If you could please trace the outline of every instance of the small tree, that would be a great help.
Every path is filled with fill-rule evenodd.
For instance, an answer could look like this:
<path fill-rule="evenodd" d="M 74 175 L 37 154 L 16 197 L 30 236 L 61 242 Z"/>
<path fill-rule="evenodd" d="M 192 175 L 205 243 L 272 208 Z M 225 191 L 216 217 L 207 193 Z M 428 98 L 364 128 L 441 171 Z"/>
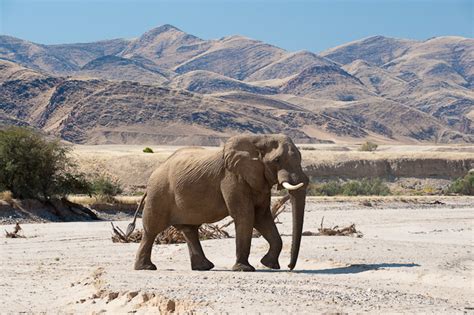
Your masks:
<path fill-rule="evenodd" d="M 144 153 L 154 153 L 154 151 L 149 147 L 145 147 L 143 150 Z"/>
<path fill-rule="evenodd" d="M 0 130 L 0 190 L 10 190 L 15 198 L 34 198 L 46 200 L 54 196 L 63 195 L 71 193 L 87 193 L 89 189 L 88 184 L 84 177 L 76 172 L 76 167 L 67 154 L 69 149 L 56 140 L 52 141 L 48 141 L 41 136 L 30 129 L 17 127 L 11 127 L 4 130 Z"/>
<path fill-rule="evenodd" d="M 367 151 L 371 152 L 375 151 L 378 147 L 378 145 L 372 142 L 368 141 L 366 142 L 360 146 L 359 151 Z"/>
<path fill-rule="evenodd" d="M 468 174 L 463 177 L 457 179 L 451 183 L 448 189 L 448 192 L 463 195 L 474 195 L 474 172 L 469 172 Z"/>
<path fill-rule="evenodd" d="M 123 191 L 120 184 L 117 180 L 113 180 L 107 176 L 102 175 L 93 179 L 91 185 L 91 190 L 92 194 L 96 196 L 98 200 L 109 202 L 113 202 L 113 197 L 119 194 Z"/>

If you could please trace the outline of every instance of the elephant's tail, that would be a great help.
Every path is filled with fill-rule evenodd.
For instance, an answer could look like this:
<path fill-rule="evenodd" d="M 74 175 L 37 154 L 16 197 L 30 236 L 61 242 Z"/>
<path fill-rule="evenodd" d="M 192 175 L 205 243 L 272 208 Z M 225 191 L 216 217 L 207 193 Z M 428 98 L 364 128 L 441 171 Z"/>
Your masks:
<path fill-rule="evenodd" d="M 139 204 L 135 212 L 133 220 L 133 223 L 135 223 L 137 216 L 139 212 L 143 207 L 144 202 L 147 195 L 147 192 L 145 192 L 141 199 Z"/>
<path fill-rule="evenodd" d="M 147 193 L 145 192 L 141 199 L 139 204 L 135 212 L 134 217 L 132 223 L 129 224 L 126 231 L 125 236 L 127 238 L 131 235 L 135 228 L 135 223 L 139 212 L 143 207 L 144 202 L 147 195 Z"/>

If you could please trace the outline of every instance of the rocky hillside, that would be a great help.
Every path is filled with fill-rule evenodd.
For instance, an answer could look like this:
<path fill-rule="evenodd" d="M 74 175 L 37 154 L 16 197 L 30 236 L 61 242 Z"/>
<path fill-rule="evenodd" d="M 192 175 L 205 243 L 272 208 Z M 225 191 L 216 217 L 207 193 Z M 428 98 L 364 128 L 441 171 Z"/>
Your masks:
<path fill-rule="evenodd" d="M 292 135 L 300 142 L 361 142 L 367 140 L 404 143 L 474 143 L 474 40 L 460 37 L 441 37 L 418 41 L 375 36 L 346 44 L 318 54 L 306 51 L 292 52 L 252 39 L 236 35 L 214 40 L 201 39 L 169 25 L 162 25 L 134 39 L 119 39 L 77 44 L 43 45 L 7 36 L 0 36 L 0 125 L 29 125 L 76 143 L 152 143 L 217 144 L 228 136 L 241 132 L 259 133 L 282 132 Z"/>

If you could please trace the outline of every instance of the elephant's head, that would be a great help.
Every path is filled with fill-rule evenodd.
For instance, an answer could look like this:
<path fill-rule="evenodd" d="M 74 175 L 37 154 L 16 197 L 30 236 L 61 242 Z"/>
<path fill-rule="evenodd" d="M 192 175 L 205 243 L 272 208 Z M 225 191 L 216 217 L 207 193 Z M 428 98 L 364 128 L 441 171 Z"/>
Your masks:
<path fill-rule="evenodd" d="M 241 176 L 254 190 L 261 191 L 269 190 L 272 186 L 277 185 L 279 189 L 286 188 L 289 192 L 292 205 L 293 219 L 293 227 L 290 269 L 295 267 L 299 251 L 303 224 L 306 192 L 306 188 L 309 180 L 303 171 L 301 165 L 301 154 L 291 139 L 284 135 L 244 135 L 230 138 L 224 146 L 224 159 L 226 168 L 232 172 Z"/>

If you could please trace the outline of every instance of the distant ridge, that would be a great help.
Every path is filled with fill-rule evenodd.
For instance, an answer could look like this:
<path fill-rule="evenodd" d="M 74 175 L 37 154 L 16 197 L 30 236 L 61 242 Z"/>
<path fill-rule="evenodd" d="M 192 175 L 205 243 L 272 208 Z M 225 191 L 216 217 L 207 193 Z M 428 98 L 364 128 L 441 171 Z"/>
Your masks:
<path fill-rule="evenodd" d="M 28 125 L 75 143 L 147 143 L 214 144 L 234 134 L 244 133 L 287 133 L 300 142 L 359 142 L 367 140 L 388 143 L 474 143 L 474 39 L 455 36 L 443 36 L 420 41 L 379 36 L 373 36 L 335 47 L 318 54 L 308 51 L 289 52 L 278 47 L 240 35 L 234 35 L 212 40 L 202 39 L 168 24 L 151 29 L 137 38 L 107 40 L 90 43 L 43 45 L 5 35 L 0 36 L 0 125 Z"/>

